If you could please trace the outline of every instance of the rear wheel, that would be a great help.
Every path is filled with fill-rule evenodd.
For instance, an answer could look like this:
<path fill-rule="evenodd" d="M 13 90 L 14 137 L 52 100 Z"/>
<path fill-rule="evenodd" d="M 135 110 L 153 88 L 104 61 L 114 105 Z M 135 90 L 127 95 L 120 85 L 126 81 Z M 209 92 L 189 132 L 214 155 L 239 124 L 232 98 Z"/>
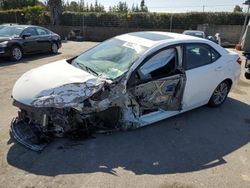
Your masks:
<path fill-rule="evenodd" d="M 209 101 L 208 105 L 211 107 L 217 107 L 224 103 L 224 102 L 226 99 L 230 89 L 230 85 L 229 82 L 225 81 L 222 82 L 218 85 L 214 91 L 214 92 Z"/>
<path fill-rule="evenodd" d="M 58 45 L 56 43 L 52 43 L 51 48 L 51 53 L 53 54 L 57 54 L 58 52 Z"/>
<path fill-rule="evenodd" d="M 22 49 L 21 48 L 17 46 L 13 46 L 11 49 L 11 52 L 10 57 L 12 61 L 18 61 L 22 59 L 23 55 Z"/>

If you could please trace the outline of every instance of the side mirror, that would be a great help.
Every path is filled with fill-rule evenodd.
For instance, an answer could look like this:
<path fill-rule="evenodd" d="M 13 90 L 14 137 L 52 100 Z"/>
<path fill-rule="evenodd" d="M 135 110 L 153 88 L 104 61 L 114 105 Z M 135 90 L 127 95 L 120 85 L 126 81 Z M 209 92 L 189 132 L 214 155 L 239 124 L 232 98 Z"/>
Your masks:
<path fill-rule="evenodd" d="M 23 34 L 22 37 L 24 39 L 25 39 L 31 36 L 31 34 L 29 33 L 25 33 L 27 34 Z"/>

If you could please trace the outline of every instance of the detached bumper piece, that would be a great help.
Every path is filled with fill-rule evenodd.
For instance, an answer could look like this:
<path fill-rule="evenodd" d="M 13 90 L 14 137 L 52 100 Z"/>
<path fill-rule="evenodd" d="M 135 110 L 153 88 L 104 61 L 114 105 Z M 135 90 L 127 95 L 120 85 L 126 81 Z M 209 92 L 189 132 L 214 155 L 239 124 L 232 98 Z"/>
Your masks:
<path fill-rule="evenodd" d="M 48 142 L 48 140 L 46 140 L 46 137 L 42 132 L 36 125 L 32 123 L 28 123 L 21 120 L 20 122 L 18 119 L 18 117 L 11 122 L 11 127 L 10 131 L 13 136 L 17 141 L 25 146 L 30 149 L 36 151 L 41 151 L 47 146 Z"/>

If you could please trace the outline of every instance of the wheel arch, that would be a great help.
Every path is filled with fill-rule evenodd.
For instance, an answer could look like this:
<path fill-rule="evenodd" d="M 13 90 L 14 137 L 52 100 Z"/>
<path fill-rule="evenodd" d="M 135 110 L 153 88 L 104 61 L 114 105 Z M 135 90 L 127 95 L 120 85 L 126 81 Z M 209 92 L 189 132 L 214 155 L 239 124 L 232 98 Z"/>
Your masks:
<path fill-rule="evenodd" d="M 24 49 L 21 44 L 17 43 L 13 43 L 12 45 L 11 43 L 10 49 L 11 49 L 16 46 L 20 48 L 22 51 L 22 53 L 26 53 L 24 51 Z"/>
<path fill-rule="evenodd" d="M 59 45 L 57 41 L 58 40 L 52 40 L 51 42 L 51 46 L 54 42 L 56 44 L 59 49 Z"/>
<path fill-rule="evenodd" d="M 230 88 L 228 89 L 231 90 L 233 83 L 232 79 L 230 78 L 226 78 L 228 79 L 224 79 L 222 82 L 226 81 L 229 85 Z"/>
<path fill-rule="evenodd" d="M 216 105 L 212 103 L 214 102 L 211 102 L 213 95 L 213 94 L 216 89 L 221 83 L 225 82 L 229 84 L 229 89 L 227 95 L 229 93 L 232 87 L 233 83 L 232 79 L 231 78 L 227 78 L 225 79 L 219 83 L 213 91 L 213 93 L 212 93 L 210 98 L 207 104 L 209 107 L 215 107 L 220 106 L 223 102 L 224 104 L 225 98 L 224 100 L 220 105 Z"/>

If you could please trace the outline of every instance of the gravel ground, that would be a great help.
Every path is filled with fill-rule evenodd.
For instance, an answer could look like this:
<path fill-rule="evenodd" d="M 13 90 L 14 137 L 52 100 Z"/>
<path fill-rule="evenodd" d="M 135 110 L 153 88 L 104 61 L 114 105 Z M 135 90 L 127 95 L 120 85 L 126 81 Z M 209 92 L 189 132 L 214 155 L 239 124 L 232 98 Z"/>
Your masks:
<path fill-rule="evenodd" d="M 236 187 L 245 188 L 250 187 L 250 105 L 250 82 L 242 76 L 237 88 L 231 92 L 227 101 L 219 108 L 213 109 L 202 107 L 177 116 L 134 131 L 120 132 L 109 135 L 97 135 L 92 139 L 72 142 L 66 139 L 59 139 L 54 142 L 41 153 L 33 152 L 14 142 L 9 133 L 9 126 L 12 118 L 16 116 L 17 109 L 12 106 L 11 91 L 16 80 L 25 72 L 31 69 L 57 60 L 74 56 L 96 44 L 91 42 L 68 42 L 63 44 L 60 54 L 54 56 L 47 54 L 27 56 L 21 63 L 12 63 L 7 60 L 0 59 L 0 169 L 0 187 L 11 187 L 15 188 L 22 187 L 28 188 L 41 187 L 69 187 L 73 188 L 84 187 L 149 187 L 176 188 L 199 187 L 218 187 L 223 188 Z"/>

